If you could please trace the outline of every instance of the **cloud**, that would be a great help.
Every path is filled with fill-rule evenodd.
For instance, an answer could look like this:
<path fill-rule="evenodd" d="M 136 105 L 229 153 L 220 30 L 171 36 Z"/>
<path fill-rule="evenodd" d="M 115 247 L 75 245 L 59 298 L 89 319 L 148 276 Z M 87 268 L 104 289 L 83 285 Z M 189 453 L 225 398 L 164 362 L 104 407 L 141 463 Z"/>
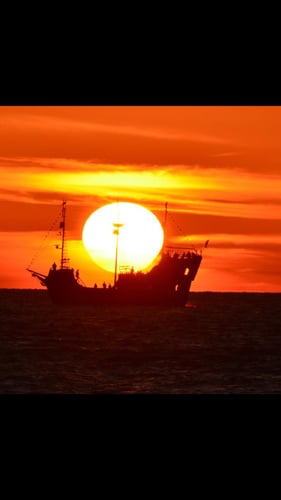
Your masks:
<path fill-rule="evenodd" d="M 222 199 L 216 198 L 206 198 L 202 200 L 202 201 L 220 204 L 235 204 L 256 205 L 261 203 L 264 205 L 280 205 L 281 203 L 281 198 L 277 197 L 273 198 L 274 197 L 267 198 L 267 194 L 261 193 L 261 197 L 251 198 L 245 198 L 244 199 L 242 195 L 240 199 L 230 199 L 220 198 Z"/>
<path fill-rule="evenodd" d="M 159 113 L 159 108 L 147 109 L 147 118 L 142 117 L 143 110 L 136 108 L 134 113 L 125 119 L 126 109 L 120 109 L 117 116 L 115 109 L 111 111 L 111 119 L 105 108 L 103 120 L 100 109 L 90 108 L 81 109 L 73 108 L 46 108 L 4 109 L 0 109 L 0 140 L 2 144 L 2 155 L 8 157 L 12 155 L 22 157 L 36 156 L 40 158 L 66 158 L 75 160 L 92 161 L 101 163 L 145 165 L 163 165 L 185 163 L 193 164 L 197 162 L 208 165 L 212 154 L 223 151 L 225 147 L 229 148 L 230 140 L 218 134 L 199 130 L 195 130 L 187 126 L 185 121 L 172 120 L 168 119 L 170 111 L 167 107 Z"/>
<path fill-rule="evenodd" d="M 169 201 L 169 210 L 180 213 L 216 216 L 235 223 L 235 218 L 254 221 L 257 225 L 262 220 L 280 220 L 280 203 L 281 177 L 276 175 L 260 174 L 254 175 L 232 169 L 217 169 L 205 170 L 182 165 L 156 166 L 152 169 L 145 167 L 138 169 L 133 165 L 97 164 L 63 158 L 15 158 L 15 168 L 5 167 L 5 157 L 0 158 L 0 171 L 2 183 L 0 190 L 0 199 L 8 201 L 19 201 L 33 203 L 56 203 L 64 198 L 73 203 L 84 205 L 99 200 L 101 205 L 119 199 L 147 204 L 158 210 L 165 201 Z"/>
<path fill-rule="evenodd" d="M 260 252 L 265 253 L 263 252 L 275 253 L 281 251 L 281 236 L 277 235 L 267 235 L 254 233 L 250 235 L 244 234 L 213 234 L 212 239 L 210 244 L 210 248 L 229 249 L 251 250 L 256 253 Z"/>
<path fill-rule="evenodd" d="M 204 169 L 226 167 L 251 172 L 280 172 L 280 109 L 276 107 L 222 107 L 170 106 L 91 107 L 46 107 L 0 107 L 0 130 L 1 152 L 2 156 L 35 156 L 43 158 L 71 158 L 77 161 L 94 161 L 103 164 L 150 165 L 174 165 L 185 164 L 191 166 L 196 165 Z"/>
<path fill-rule="evenodd" d="M 110 135 L 118 135 L 173 141 L 188 141 L 196 143 L 217 144 L 229 144 L 230 141 L 216 135 L 191 131 L 185 126 L 180 128 L 170 123 L 156 125 L 152 126 L 146 122 L 145 127 L 138 123 L 138 119 L 137 114 L 140 107 L 136 107 L 135 120 L 127 124 L 122 123 L 122 109 L 117 123 L 113 124 L 108 122 L 101 122 L 95 118 L 95 107 L 89 108 L 92 112 L 91 118 L 77 118 L 76 112 L 77 108 L 73 108 L 73 114 L 67 118 L 63 115 L 63 109 L 58 107 L 53 116 L 49 114 L 52 108 L 40 108 L 39 115 L 36 107 L 27 109 L 19 114 L 10 114 L 6 109 L 5 126 L 16 130 L 24 126 L 24 129 L 35 133 L 39 131 L 47 131 L 59 133 L 70 133 L 79 131 L 85 133 L 98 133 Z M 154 108 L 150 106 L 148 115 L 153 113 Z M 157 115 L 157 106 L 154 111 Z"/>

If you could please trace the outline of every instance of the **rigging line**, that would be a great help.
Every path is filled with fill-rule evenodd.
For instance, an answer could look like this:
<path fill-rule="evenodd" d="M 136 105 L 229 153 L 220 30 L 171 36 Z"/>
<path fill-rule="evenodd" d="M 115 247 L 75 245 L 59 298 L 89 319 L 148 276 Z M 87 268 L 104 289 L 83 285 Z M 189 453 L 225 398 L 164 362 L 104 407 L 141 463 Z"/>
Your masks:
<path fill-rule="evenodd" d="M 172 220 L 174 224 L 179 231 L 182 235 L 185 235 L 184 231 L 182 229 L 175 220 L 172 214 L 170 212 L 168 215 Z"/>
<path fill-rule="evenodd" d="M 191 243 L 189 238 L 185 236 L 187 235 L 186 234 L 178 224 L 171 213 L 168 214 L 168 215 L 171 219 L 179 232 L 184 236 L 186 242 L 187 241 L 191 246 L 187 248 L 191 248 L 195 249 L 195 246 Z M 179 246 L 178 248 L 180 248 Z"/>
<path fill-rule="evenodd" d="M 60 214 L 58 214 L 52 223 L 50 227 L 44 237 L 41 244 L 37 250 L 35 252 L 29 264 L 26 269 L 29 269 L 34 262 L 38 256 L 42 251 L 46 241 L 49 236 L 55 225 L 59 219 L 60 218 Z"/>

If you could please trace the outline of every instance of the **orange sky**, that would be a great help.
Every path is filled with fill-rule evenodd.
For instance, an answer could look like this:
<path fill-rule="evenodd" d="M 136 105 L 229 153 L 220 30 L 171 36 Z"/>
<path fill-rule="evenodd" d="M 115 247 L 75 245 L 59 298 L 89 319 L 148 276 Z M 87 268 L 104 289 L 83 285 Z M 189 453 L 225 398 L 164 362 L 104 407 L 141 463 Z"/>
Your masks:
<path fill-rule="evenodd" d="M 162 221 L 165 200 L 169 203 L 170 218 L 167 228 L 168 237 L 171 242 L 193 244 L 200 249 L 206 240 L 210 240 L 209 247 L 203 250 L 203 262 L 191 290 L 281 292 L 280 233 L 281 180 L 280 173 L 281 149 L 281 107 L 196 107 L 24 107 L 0 107 L 0 245 L 1 261 L 0 288 L 40 288 L 39 283 L 24 270 L 42 245 L 32 264 L 37 271 L 46 273 L 55 258 L 59 263 L 59 255 L 54 245 L 60 241 L 58 231 L 52 231 L 47 239 L 46 234 L 57 214 L 63 197 L 67 200 L 68 251 L 72 267 L 80 269 L 80 275 L 87 285 L 112 279 L 110 274 L 99 270 L 89 258 L 80 240 L 84 223 L 92 211 L 109 202 L 120 200 L 140 203 L 152 210 Z"/>

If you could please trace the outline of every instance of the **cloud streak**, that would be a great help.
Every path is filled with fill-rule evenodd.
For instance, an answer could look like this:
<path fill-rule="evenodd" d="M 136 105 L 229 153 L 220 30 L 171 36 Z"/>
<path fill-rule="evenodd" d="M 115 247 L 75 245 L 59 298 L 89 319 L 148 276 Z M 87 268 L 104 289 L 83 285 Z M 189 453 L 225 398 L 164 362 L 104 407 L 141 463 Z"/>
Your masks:
<path fill-rule="evenodd" d="M 78 108 L 73 108 L 74 112 L 72 116 L 62 118 L 55 113 L 55 116 L 50 115 L 51 108 L 45 108 L 45 112 L 38 114 L 36 112 L 36 107 L 33 113 L 29 108 L 26 113 L 22 112 L 19 114 L 12 115 L 8 112 L 5 118 L 5 126 L 15 130 L 24 128 L 31 133 L 40 131 L 70 134 L 79 130 L 79 133 L 97 133 L 128 136 L 144 138 L 148 138 L 172 141 L 187 141 L 196 143 L 217 144 L 230 144 L 230 141 L 213 134 L 205 134 L 201 132 L 188 131 L 184 128 L 175 130 L 168 122 L 164 128 L 161 125 L 152 127 L 147 122 L 145 126 L 132 124 L 122 124 L 122 119 L 118 124 L 102 123 L 95 118 L 95 109 L 94 106 L 91 121 L 78 119 L 75 112 Z M 136 118 L 140 108 L 136 106 Z"/>
<path fill-rule="evenodd" d="M 207 170 L 180 165 L 176 166 L 156 166 L 152 169 L 146 168 L 139 170 L 133 165 L 128 166 L 108 164 L 104 165 L 87 162 L 66 159 L 48 158 L 27 158 L 15 159 L 14 168 L 10 167 L 13 162 L 11 157 L 9 168 L 5 167 L 5 160 L 2 156 L 0 163 L 0 173 L 3 187 L 0 191 L 2 199 L 13 201 L 20 200 L 33 203 L 39 200 L 55 200 L 65 197 L 75 201 L 97 196 L 101 199 L 115 199 L 123 196 L 146 200 L 150 202 L 158 200 L 168 199 L 172 210 L 230 217 L 237 217 L 257 219 L 280 219 L 279 213 L 276 209 L 280 204 L 281 179 L 278 175 L 258 174 L 253 175 L 233 169 L 224 168 Z M 30 169 L 26 165 L 33 165 Z"/>

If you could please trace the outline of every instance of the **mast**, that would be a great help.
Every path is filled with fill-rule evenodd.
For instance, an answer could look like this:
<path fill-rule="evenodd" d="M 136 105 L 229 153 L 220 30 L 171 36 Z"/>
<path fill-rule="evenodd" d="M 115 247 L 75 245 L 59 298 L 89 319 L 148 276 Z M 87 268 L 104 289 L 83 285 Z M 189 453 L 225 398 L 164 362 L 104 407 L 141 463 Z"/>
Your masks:
<path fill-rule="evenodd" d="M 62 206 L 62 220 L 60 224 L 60 228 L 62 229 L 62 236 L 61 255 L 61 269 L 64 269 L 64 263 L 66 259 L 64 257 L 65 236 L 65 228 L 66 210 L 66 201 L 63 201 Z"/>
<path fill-rule="evenodd" d="M 115 260 L 114 280 L 114 287 L 116 286 L 117 278 L 118 258 L 118 253 L 119 233 L 120 228 L 124 226 L 124 224 L 120 223 L 119 203 L 117 200 L 117 222 L 112 224 L 114 228 L 113 233 L 114 234 L 116 235 L 116 241 Z"/>
<path fill-rule="evenodd" d="M 113 227 L 115 228 L 113 232 L 116 236 L 116 247 L 115 258 L 115 262 L 114 281 L 114 287 L 116 286 L 117 278 L 117 271 L 118 255 L 118 251 L 119 233 L 119 229 L 125 225 L 123 224 L 117 223 L 113 223 Z"/>

